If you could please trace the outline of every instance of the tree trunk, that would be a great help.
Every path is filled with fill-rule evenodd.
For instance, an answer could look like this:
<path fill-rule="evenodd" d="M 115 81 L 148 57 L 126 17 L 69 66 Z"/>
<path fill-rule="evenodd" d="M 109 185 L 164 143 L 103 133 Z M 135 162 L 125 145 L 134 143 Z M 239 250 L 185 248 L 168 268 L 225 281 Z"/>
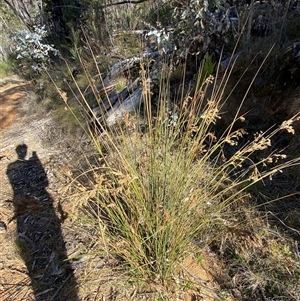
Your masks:
<path fill-rule="evenodd" d="M 30 30 L 33 26 L 35 21 L 31 14 L 39 9 L 37 4 L 32 3 L 34 2 L 23 0 L 4 0 L 4 1 L 11 9 L 15 15 L 21 22 L 24 25 Z"/>

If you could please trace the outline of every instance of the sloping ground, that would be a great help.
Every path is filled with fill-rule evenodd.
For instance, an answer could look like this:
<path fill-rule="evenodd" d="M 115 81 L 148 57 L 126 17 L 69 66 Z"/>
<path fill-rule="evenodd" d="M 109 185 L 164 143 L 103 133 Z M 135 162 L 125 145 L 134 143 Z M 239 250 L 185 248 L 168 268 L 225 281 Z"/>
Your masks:
<path fill-rule="evenodd" d="M 82 157 L 83 149 L 88 143 L 79 137 L 69 136 L 53 122 L 52 115 L 41 110 L 34 100 L 33 88 L 29 82 L 25 82 L 15 77 L 0 81 L 1 124 L 0 135 L 0 292 L 0 300 L 70 301 L 81 300 L 157 300 L 151 288 L 141 291 L 125 281 L 120 272 L 113 272 L 112 268 L 118 266 L 116 260 L 107 255 L 93 252 L 101 250 L 101 238 L 95 243 L 98 234 L 80 223 L 72 214 L 78 205 L 76 198 L 64 196 L 64 192 L 71 178 L 80 172 L 79 168 Z M 194 283 L 198 283 L 198 287 L 188 287 L 177 294 L 177 300 L 187 301 L 198 300 L 214 300 L 214 291 L 219 289 L 213 276 L 222 274 L 221 264 L 208 252 L 202 256 L 205 260 L 200 264 L 192 257 L 185 262 L 185 277 Z M 82 256 L 89 252 L 90 256 Z"/>

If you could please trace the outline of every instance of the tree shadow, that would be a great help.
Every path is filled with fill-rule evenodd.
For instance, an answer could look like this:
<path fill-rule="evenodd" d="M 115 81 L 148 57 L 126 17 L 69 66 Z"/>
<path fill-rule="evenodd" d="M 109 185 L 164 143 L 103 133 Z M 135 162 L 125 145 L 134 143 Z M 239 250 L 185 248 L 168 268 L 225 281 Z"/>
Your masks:
<path fill-rule="evenodd" d="M 47 191 L 48 181 L 47 175 L 35 151 L 28 160 L 25 159 L 27 154 L 27 146 L 23 144 L 16 147 L 18 158 L 16 161 L 9 164 L 7 168 L 7 175 L 13 190 L 14 215 L 11 220 L 16 219 L 17 225 L 16 241 L 20 254 L 26 265 L 35 297 L 35 301 L 45 301 L 49 300 L 62 301 L 68 300 L 73 301 L 78 300 L 77 291 L 77 285 L 71 265 L 67 258 L 67 254 L 64 240 L 61 229 L 61 224 L 67 216 L 63 212 L 58 218 L 53 205 L 53 200 Z"/>

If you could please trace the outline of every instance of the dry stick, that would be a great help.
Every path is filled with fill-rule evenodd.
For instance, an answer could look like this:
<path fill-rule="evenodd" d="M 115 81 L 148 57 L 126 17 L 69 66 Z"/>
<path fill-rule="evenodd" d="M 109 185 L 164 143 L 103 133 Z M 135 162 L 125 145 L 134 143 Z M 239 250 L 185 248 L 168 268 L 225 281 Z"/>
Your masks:
<path fill-rule="evenodd" d="M 299 250 L 298 243 L 299 242 L 295 241 L 295 251 L 298 258 L 300 261 L 300 254 Z"/>
<path fill-rule="evenodd" d="M 84 10 L 88 8 L 98 9 L 102 9 L 113 6 L 125 4 L 138 4 L 149 1 L 150 0 L 138 0 L 134 1 L 130 0 L 125 1 L 127 0 L 113 3 L 111 3 L 103 5 L 91 5 L 87 7 L 88 6 L 84 6 L 66 5 L 57 5 L 52 7 L 55 8 L 71 8 L 75 9 Z M 5 0 L 6 3 L 7 0 Z"/>
<path fill-rule="evenodd" d="M 248 28 L 247 32 L 246 41 L 249 42 L 251 37 L 251 32 L 252 24 L 254 9 L 254 0 L 251 0 L 249 15 Z"/>
<path fill-rule="evenodd" d="M 106 4 L 102 6 L 100 6 L 104 8 L 117 5 L 128 4 L 137 4 L 149 1 L 150 0 L 134 0 L 136 1 L 129 0 L 125 1 L 127 0 L 123 1 L 122 1 L 114 3 Z"/>
<path fill-rule="evenodd" d="M 270 211 L 267 213 L 270 214 L 274 217 L 283 225 L 287 228 L 295 232 L 300 235 L 300 231 L 297 230 L 291 227 L 290 227 L 283 222 L 283 221 Z"/>

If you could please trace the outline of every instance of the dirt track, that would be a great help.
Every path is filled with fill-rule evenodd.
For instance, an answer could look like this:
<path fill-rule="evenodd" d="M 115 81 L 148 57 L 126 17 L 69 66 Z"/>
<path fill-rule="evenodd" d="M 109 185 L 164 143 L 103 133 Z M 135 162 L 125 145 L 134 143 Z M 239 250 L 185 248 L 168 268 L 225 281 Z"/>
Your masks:
<path fill-rule="evenodd" d="M 64 259 L 67 255 L 65 246 L 72 238 L 68 232 L 68 221 L 63 226 L 61 218 L 64 213 L 66 203 L 61 202 L 60 189 L 65 183 L 61 183 L 62 175 L 55 172 L 54 165 L 61 172 L 65 162 L 61 158 L 61 149 L 47 142 L 47 134 L 53 126 L 50 113 L 46 114 L 34 102 L 33 88 L 29 82 L 25 82 L 17 78 L 13 77 L 0 82 L 0 101 L 1 107 L 0 126 L 0 238 L 0 300 L 76 300 L 75 296 L 69 299 L 63 289 L 66 285 L 66 281 L 70 282 L 70 277 L 59 270 L 58 265 L 54 264 L 53 254 L 64 250 Z M 41 186 L 40 171 L 36 171 L 37 165 L 44 172 L 47 183 L 43 194 L 37 194 L 38 189 L 31 195 L 24 195 L 26 200 L 20 199 L 17 208 L 16 195 L 16 187 L 12 187 L 12 182 L 22 182 L 27 181 L 27 186 L 33 186 L 33 178 L 37 179 L 35 185 Z M 21 144 L 26 144 L 28 148 L 25 160 L 17 160 L 16 147 Z M 38 156 L 37 162 L 41 162 L 34 166 L 28 158 L 34 153 Z M 25 170 L 26 174 L 22 180 L 19 166 L 29 162 Z M 45 194 L 50 201 L 45 206 L 40 204 L 38 200 L 45 199 Z M 8 166 L 12 167 L 10 175 L 12 179 L 8 179 Z M 26 245 L 26 241 L 31 241 L 32 247 Z M 46 237 L 53 236 L 53 240 L 46 239 Z M 40 272 L 47 267 L 48 272 Z M 30 273 L 29 263 L 33 267 Z M 43 236 L 39 235 L 42 230 Z M 60 240 L 61 246 L 58 246 Z"/>
<path fill-rule="evenodd" d="M 0 154 L 1 158 L 0 165 L 0 177 L 1 181 L 0 192 L 0 204 L 3 205 L 3 202 L 11 197 L 11 189 L 6 174 L 6 168 L 8 164 L 14 161 L 17 157 L 15 150 L 17 145 L 25 143 L 28 147 L 28 152 L 29 156 L 33 151 L 36 151 L 39 157 L 44 163 L 51 154 L 55 153 L 54 149 L 49 148 L 49 145 L 44 145 L 43 140 L 47 127 L 51 125 L 51 117 L 39 110 L 34 102 L 33 88 L 29 82 L 25 82 L 17 78 L 11 78 L 3 81 L 0 84 L 0 103 L 1 107 L 0 124 Z M 5 217 L 0 216 L 0 218 L 5 219 Z"/>

